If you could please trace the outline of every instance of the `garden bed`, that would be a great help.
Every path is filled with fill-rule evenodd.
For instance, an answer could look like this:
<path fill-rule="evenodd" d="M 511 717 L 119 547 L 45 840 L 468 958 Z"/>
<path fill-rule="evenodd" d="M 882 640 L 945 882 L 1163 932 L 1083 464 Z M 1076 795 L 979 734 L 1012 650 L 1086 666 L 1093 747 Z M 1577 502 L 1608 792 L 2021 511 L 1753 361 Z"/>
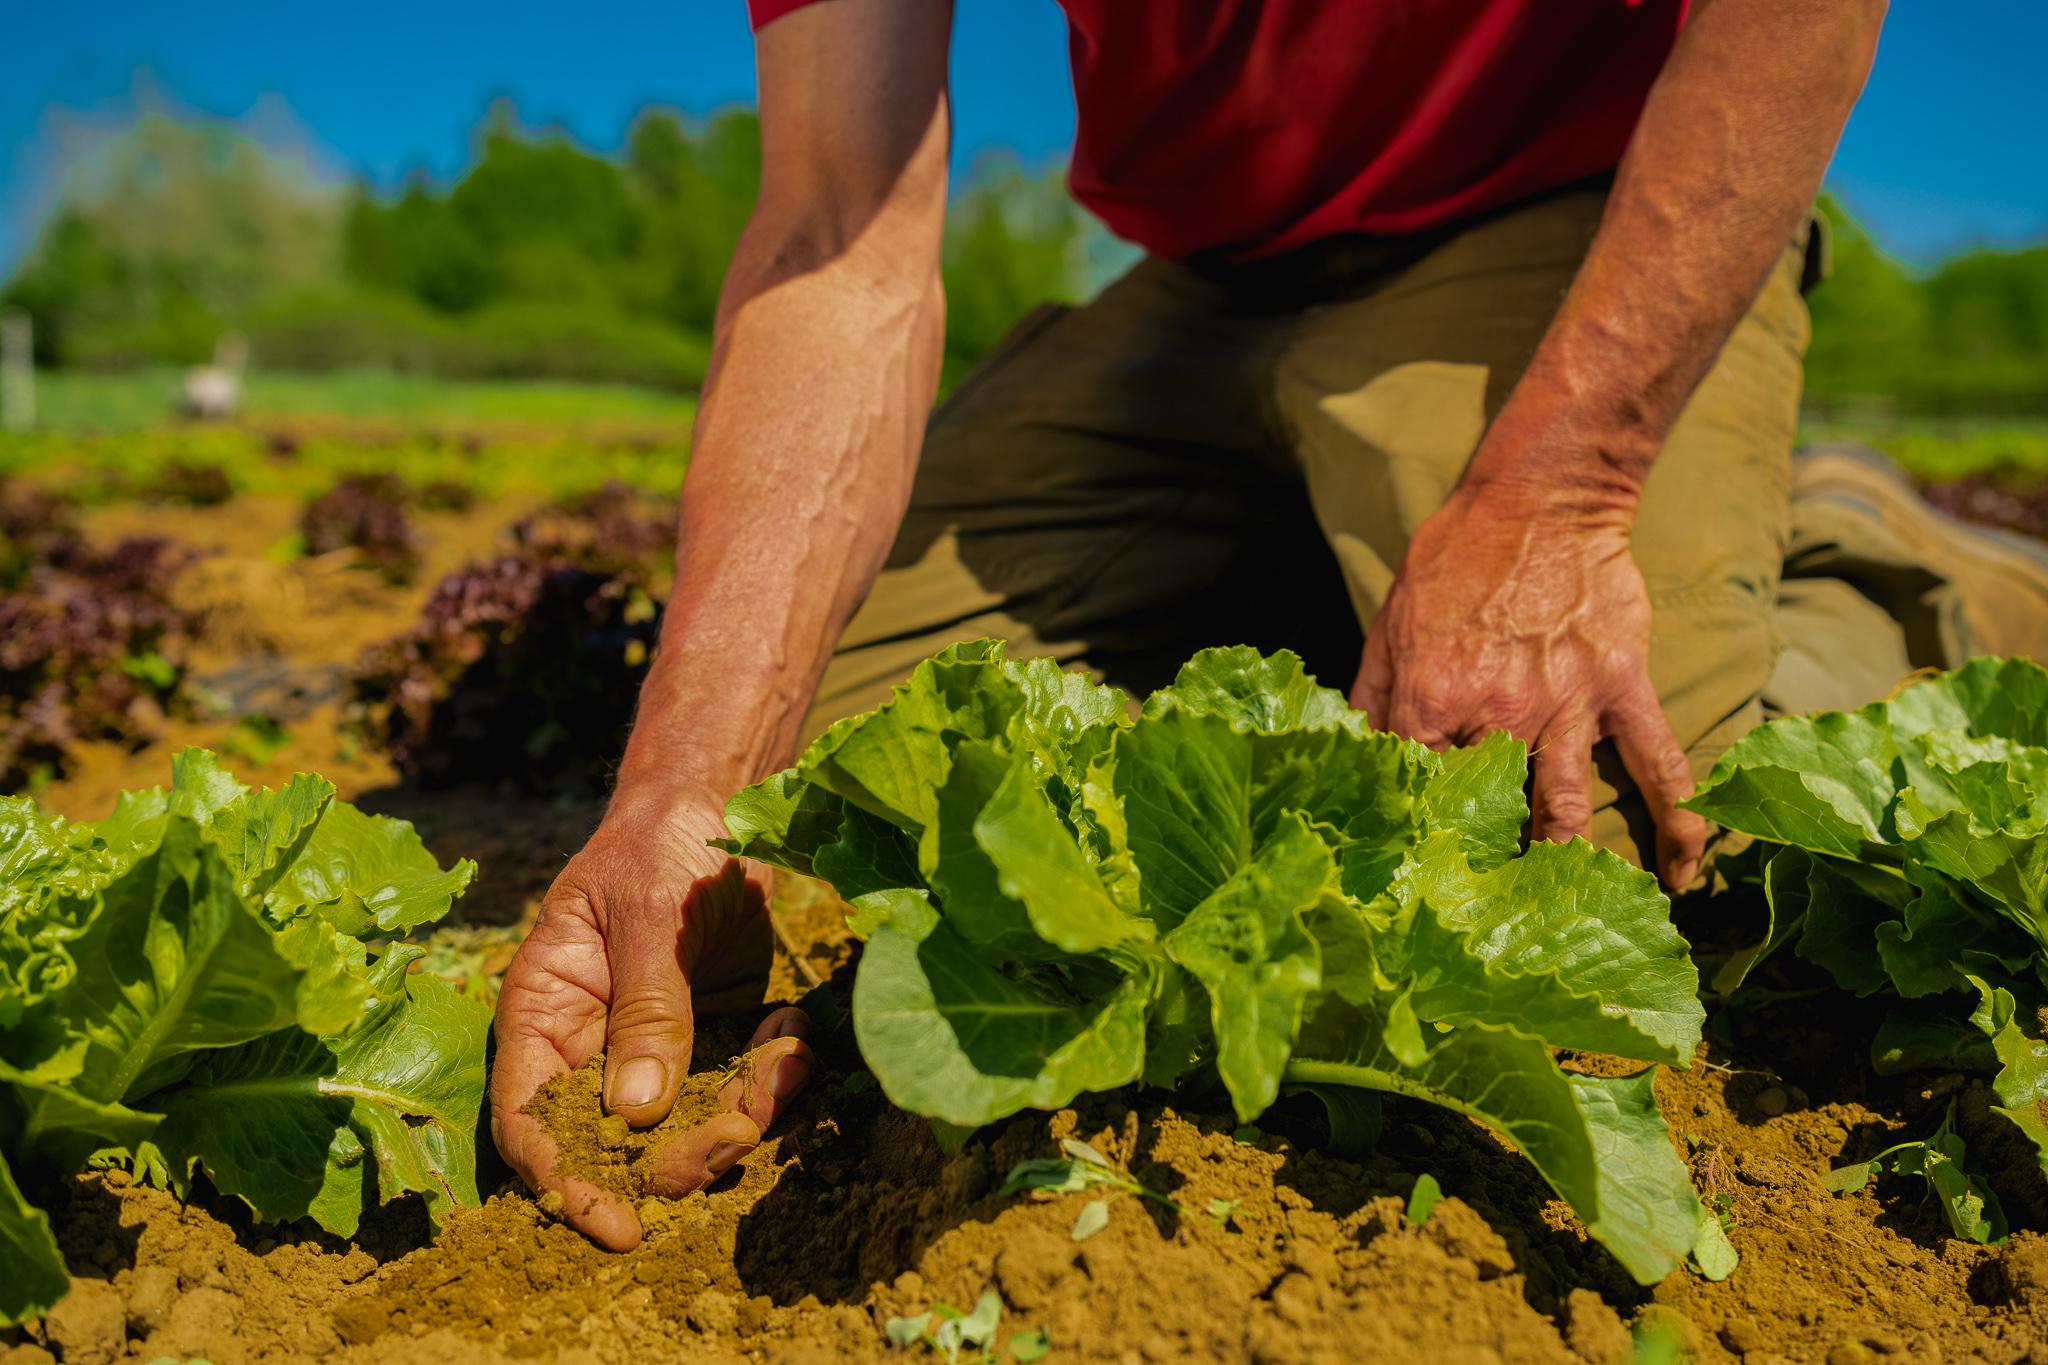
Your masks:
<path fill-rule="evenodd" d="M 648 1238 L 631 1254 L 606 1254 L 560 1223 L 487 1158 L 481 1208 L 457 1212 L 437 1240 L 410 1199 L 372 1213 L 351 1242 L 304 1223 L 261 1225 L 201 1184 L 189 1202 L 104 1171 L 41 1190 L 77 1285 L 49 1318 L 0 1336 L 0 1362 L 152 1360 L 566 1361 L 919 1359 L 928 1348 L 891 1346 L 890 1321 L 998 1296 L 991 1359 L 1023 1358 L 1044 1336 L 1051 1360 L 1274 1360 L 1616 1361 L 1685 1345 L 1707 1361 L 2033 1360 L 2048 1331 L 2047 1195 L 2031 1152 L 2004 1141 L 1985 1085 L 1958 1075 L 1872 1076 L 1865 1059 L 1869 1023 L 1834 996 L 1715 1013 L 1693 1068 L 1660 1075 L 1657 1100 L 1702 1197 L 1723 1216 L 1743 1264 L 1719 1284 L 1682 1270 L 1643 1290 L 1584 1232 L 1525 1161 L 1479 1125 L 1427 1104 L 1391 1100 L 1372 1156 L 1353 1162 L 1326 1155 L 1320 1110 L 1298 1100 L 1244 1130 L 1221 1094 L 1206 1102 L 1147 1092 L 993 1124 L 947 1156 L 926 1123 L 890 1107 L 825 1009 L 812 1085 L 756 1151 L 708 1190 L 643 1206 Z M 487 552 L 532 503 L 493 498 L 467 514 L 422 514 L 422 569 L 409 586 L 327 559 L 279 558 L 299 504 L 243 497 L 217 507 L 105 506 L 87 514 L 95 538 L 145 527 L 205 553 L 181 589 L 201 617 L 190 668 L 277 722 L 286 738 L 233 759 L 245 781 L 277 783 L 297 768 L 326 772 L 349 801 L 414 820 L 439 859 L 476 858 L 482 876 L 437 944 L 443 963 L 488 979 L 500 971 L 553 873 L 596 821 L 597 798 L 546 799 L 501 786 L 416 790 L 378 753 L 348 740 L 341 676 L 362 648 L 405 627 L 440 573 Z M 1971 1151 L 1989 1163 L 2017 1232 L 1997 1249 L 1957 1240 L 1916 1181 L 1884 1180 L 1847 1197 L 1827 1192 L 1825 1172 L 1932 1129 L 1952 1101 Z M 119 790 L 163 782 L 171 752 L 189 742 L 233 750 L 236 714 L 169 718 L 148 748 L 87 744 L 40 799 L 67 815 L 102 817 Z M 1086 1193 L 1045 1198 L 1000 1192 L 1017 1161 L 1057 1155 L 1061 1138 L 1080 1138 L 1161 1197 L 1116 1197 L 1099 1232 L 1072 1237 Z M 829 894 L 791 881 L 779 903 L 806 970 L 780 955 L 770 995 L 793 1000 L 819 972 L 843 1001 L 854 948 Z M 699 1064 L 723 1065 L 751 1024 L 709 1021 L 699 1035 Z M 1678 921 L 1702 952 L 1734 931 L 1704 906 Z M 1427 1216 L 1410 1217 L 1419 1177 L 1445 1192 Z"/>
<path fill-rule="evenodd" d="M 1483 1129 L 1427 1105 L 1392 1105 L 1378 1154 L 1358 1163 L 1318 1155 L 1314 1119 L 1300 1113 L 1240 1137 L 1228 1115 L 1101 1101 L 1003 1123 L 947 1158 L 926 1127 L 856 1081 L 858 1059 L 828 1040 L 813 1086 L 760 1148 L 709 1190 L 642 1205 L 649 1236 L 633 1253 L 607 1254 L 549 1216 L 501 1172 L 483 1208 L 459 1213 L 433 1244 L 418 1210 L 397 1205 L 350 1244 L 301 1228 L 260 1228 L 214 1198 L 182 1206 L 168 1194 L 105 1176 L 82 1177 L 54 1213 L 79 1285 L 50 1330 L 146 1359 L 193 1354 L 223 1365 L 244 1361 L 886 1359 L 888 1319 L 1000 1294 L 1003 1343 L 1015 1332 L 1044 1331 L 1058 1360 L 1397 1359 L 1427 1343 L 1435 1361 L 1632 1360 L 1631 1332 L 1688 1343 L 1702 1359 L 2021 1361 L 2048 1332 L 2048 1239 L 2020 1231 L 2003 1250 L 1953 1240 L 1937 1213 L 1892 1188 L 1838 1199 L 1820 1184 L 1826 1167 L 1918 1122 L 1935 1099 L 1830 1091 L 1826 1075 L 1854 1076 L 1853 1059 L 1809 1048 L 1802 1082 L 1706 1055 L 1691 1072 L 1665 1075 L 1659 1100 L 1703 1190 L 1728 1196 L 1741 1271 L 1716 1285 L 1682 1272 L 1645 1292 L 1582 1235 L 1526 1164 Z M 1083 1194 L 1043 1200 L 997 1192 L 1015 1161 L 1053 1154 L 1060 1137 L 1080 1136 L 1186 1211 L 1133 1197 L 1113 1201 L 1107 1226 L 1079 1244 L 1070 1235 Z M 706 1028 L 697 1061 L 719 1066 L 744 1034 L 739 1024 Z M 1415 1179 L 1429 1172 L 1446 1195 L 1417 1227 L 1406 1214 Z M 122 1359 L 85 1348 L 64 1360 Z"/>

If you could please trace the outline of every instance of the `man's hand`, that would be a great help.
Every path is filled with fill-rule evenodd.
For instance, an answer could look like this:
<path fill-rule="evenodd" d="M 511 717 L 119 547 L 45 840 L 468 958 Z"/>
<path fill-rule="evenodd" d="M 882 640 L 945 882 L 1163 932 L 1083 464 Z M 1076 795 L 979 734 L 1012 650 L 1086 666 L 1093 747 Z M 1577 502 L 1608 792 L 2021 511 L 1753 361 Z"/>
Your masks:
<path fill-rule="evenodd" d="M 544 899 L 540 917 L 506 973 L 495 1016 L 497 1054 L 491 1080 L 492 1131 L 501 1153 L 531 1188 L 560 1192 L 567 1220 L 608 1249 L 629 1250 L 642 1233 L 630 1203 L 607 1190 L 554 1175 L 558 1145 L 522 1108 L 547 1079 L 582 1066 L 601 1049 L 605 1052 L 604 1107 L 641 1127 L 665 1118 L 689 1069 L 695 1011 L 741 1010 L 759 1002 L 771 954 L 767 871 L 706 847 L 704 840 L 724 833 L 714 798 L 620 793 L 588 845 L 569 862 Z M 750 1149 L 811 1070 L 803 1013 L 786 1008 L 769 1016 L 752 1038 L 752 1074 L 730 1080 L 720 1097 L 731 1111 L 667 1142 L 653 1179 L 660 1193 L 679 1194 L 714 1180 Z"/>
<path fill-rule="evenodd" d="M 1529 743 L 1533 756 L 1532 837 L 1559 840 L 1588 833 L 1591 749 L 1597 739 L 1612 738 L 1657 821 L 1659 862 L 1666 885 L 1675 890 L 1690 881 L 1702 854 L 1706 829 L 1701 817 L 1676 807 L 1694 785 L 1687 760 L 1657 700 L 1647 669 L 1651 614 L 1643 579 L 1630 555 L 1625 520 L 1604 519 L 1587 526 L 1532 505 L 1527 494 L 1461 488 L 1416 530 L 1385 605 L 1371 629 L 1352 699 L 1378 725 L 1437 748 L 1476 740 L 1498 728 Z"/>
<path fill-rule="evenodd" d="M 1446 504 L 1419 527 L 1369 639 L 1353 697 L 1379 724 L 1439 746 L 1505 727 L 1534 748 L 1533 833 L 1554 839 L 1585 831 L 1590 815 L 1590 746 L 1611 736 L 1658 823 L 1658 859 L 1667 887 L 1689 882 L 1704 848 L 1705 822 L 1673 805 L 1691 789 L 1690 771 L 1647 677 L 1649 611 L 1644 584 L 1629 555 L 1627 528 L 1650 469 L 1684 407 L 1807 215 L 1842 126 L 1872 64 L 1884 0 L 1702 0 L 1692 5 L 1622 157 L 1600 227 L 1558 312 Z"/>

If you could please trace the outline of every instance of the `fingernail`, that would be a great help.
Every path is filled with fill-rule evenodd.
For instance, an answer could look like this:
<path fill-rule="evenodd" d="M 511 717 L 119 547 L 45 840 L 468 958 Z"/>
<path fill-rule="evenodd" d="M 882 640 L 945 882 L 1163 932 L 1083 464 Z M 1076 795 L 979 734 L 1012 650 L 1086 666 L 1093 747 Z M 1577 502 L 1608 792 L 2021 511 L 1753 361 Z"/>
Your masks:
<path fill-rule="evenodd" d="M 721 1141 L 708 1151 L 705 1160 L 706 1171 L 714 1178 L 723 1174 L 733 1166 L 748 1149 L 740 1143 L 729 1141 Z"/>
<path fill-rule="evenodd" d="M 790 1098 L 802 1087 L 808 1077 L 809 1065 L 803 1058 L 790 1054 L 781 1059 L 774 1067 L 768 1081 L 768 1088 L 773 1099 L 779 1103 Z"/>
<path fill-rule="evenodd" d="M 637 1107 L 658 1101 L 665 1085 L 665 1068 L 659 1059 L 648 1055 L 627 1060 L 614 1075 L 610 1107 L 614 1109 L 622 1107 Z"/>

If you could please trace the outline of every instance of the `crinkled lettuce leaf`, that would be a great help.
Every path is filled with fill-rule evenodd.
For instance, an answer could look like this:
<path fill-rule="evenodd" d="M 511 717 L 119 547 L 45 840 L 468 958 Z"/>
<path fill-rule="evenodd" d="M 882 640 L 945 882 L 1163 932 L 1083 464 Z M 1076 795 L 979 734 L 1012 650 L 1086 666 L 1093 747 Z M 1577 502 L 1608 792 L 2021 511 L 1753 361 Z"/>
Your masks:
<path fill-rule="evenodd" d="M 372 942 L 437 919 L 474 876 L 472 863 L 442 870 L 406 823 L 357 812 L 323 779 L 302 774 L 280 790 L 250 790 L 205 751 L 189 750 L 174 759 L 171 787 L 122 795 L 108 820 L 70 823 L 18 800 L 0 801 L 0 1151 L 11 1173 L 1 1202 L 5 1236 L 30 1254 L 40 1222 L 13 1181 L 64 1175 L 91 1159 L 130 1161 L 141 1174 L 179 1184 L 200 1164 L 265 1218 L 313 1215 L 335 1232 L 353 1228 L 373 1169 L 381 1198 L 418 1191 L 438 1217 L 452 1201 L 475 1202 L 473 1130 L 482 1095 L 482 1051 L 488 1013 L 435 980 L 403 975 L 414 949 L 383 947 L 372 964 Z M 62 1283 L 31 1278 L 18 1298 L 0 1302 L 0 1319 L 13 1321 Z"/>
<path fill-rule="evenodd" d="M 142 1165 L 183 1195 L 195 1170 L 203 1166 L 218 1190 L 244 1200 L 259 1218 L 275 1221 L 310 1215 L 328 1231 L 346 1237 L 356 1230 L 371 1170 L 380 1202 L 417 1191 L 437 1225 L 455 1205 L 477 1203 L 472 1129 L 484 1094 L 484 1041 L 490 1010 L 436 977 L 408 972 L 421 950 L 395 946 L 376 965 L 370 1005 L 348 1029 L 329 1038 L 290 1028 L 204 1056 L 162 1100 L 163 1120 L 150 1137 Z"/>
<path fill-rule="evenodd" d="M 2048 766 L 2048 722 L 2039 709 L 2048 692 L 2048 671 L 2026 660 L 1985 659 L 1911 685 L 1891 699 L 1856 711 L 1776 720 L 1753 731 L 1725 752 L 1687 805 L 1727 828 L 1859 866 L 1939 873 L 2012 921 L 2041 947 L 2048 947 Z"/>
<path fill-rule="evenodd" d="M 2004 1112 L 2048 1160 L 2048 1134 L 2040 1106 L 2048 1091 L 2048 1047 L 2041 1040 L 2040 1006 L 2048 1001 L 2048 734 L 2048 671 L 2027 660 L 1985 658 L 1905 687 L 1896 696 L 1857 711 L 1775 720 L 1731 746 L 1687 805 L 1723 825 L 1771 843 L 1761 875 L 1770 895 L 1771 935 L 1859 994 L 1900 1000 L 1873 1041 L 1873 1064 L 1888 1072 L 1921 1066 L 1997 1068 L 1993 1083 Z"/>
<path fill-rule="evenodd" d="M 1337 692 L 1318 686 L 1294 656 L 1234 648 L 1201 652 L 1133 715 L 1121 694 L 1041 661 L 1012 663 L 996 641 L 951 647 L 919 667 L 881 708 L 837 723 L 786 771 L 732 798 L 723 848 L 834 881 L 867 943 L 853 988 L 853 1029 L 870 1070 L 897 1105 L 961 1128 L 1132 1083 L 1219 1082 L 1241 1120 L 1255 1119 L 1287 1087 L 1335 1100 L 1389 1090 L 1444 1105 L 1497 1127 L 1524 1149 L 1632 1274 L 1651 1282 L 1685 1261 L 1701 1224 L 1700 1207 L 1652 1103 L 1648 1073 L 1619 1082 L 1566 1075 L 1550 1058 L 1561 1045 L 1686 1066 L 1700 1039 L 1697 975 L 1652 877 L 1586 845 L 1521 847 L 1527 753 L 1506 734 L 1442 755 L 1372 728 Z"/>

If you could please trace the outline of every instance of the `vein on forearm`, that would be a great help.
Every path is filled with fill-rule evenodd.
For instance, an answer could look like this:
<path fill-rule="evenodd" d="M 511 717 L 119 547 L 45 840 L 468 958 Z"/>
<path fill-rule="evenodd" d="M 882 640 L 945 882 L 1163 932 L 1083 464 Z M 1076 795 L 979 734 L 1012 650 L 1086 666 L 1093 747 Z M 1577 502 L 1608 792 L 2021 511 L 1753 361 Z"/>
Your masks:
<path fill-rule="evenodd" d="M 650 763 L 691 766 L 703 780 L 738 785 L 787 762 L 801 716 L 840 631 L 879 571 L 907 502 L 924 422 L 936 385 L 944 313 L 935 274 L 922 281 L 896 276 L 856 245 L 827 267 L 790 274 L 781 260 L 768 267 L 784 277 L 751 290 L 742 277 L 718 341 L 681 506 L 677 584 L 621 781 Z"/>
<path fill-rule="evenodd" d="M 1547 492 L 1631 515 L 1641 483 L 1676 418 L 1808 212 L 1832 149 L 1869 69 L 1883 8 L 1881 0 L 1701 0 L 1653 89 L 1618 173 L 1598 233 L 1557 316 L 1468 473 L 1468 483 L 1541 484 Z"/>
<path fill-rule="evenodd" d="M 727 272 L 680 511 L 677 578 L 618 778 L 616 797 L 666 807 L 719 801 L 789 760 L 803 715 L 839 634 L 878 573 L 906 506 L 924 423 L 937 387 L 944 311 L 938 275 L 950 122 L 946 89 L 951 0 L 846 0 L 802 8 L 763 26 L 756 38 L 762 176 L 760 192 Z"/>

